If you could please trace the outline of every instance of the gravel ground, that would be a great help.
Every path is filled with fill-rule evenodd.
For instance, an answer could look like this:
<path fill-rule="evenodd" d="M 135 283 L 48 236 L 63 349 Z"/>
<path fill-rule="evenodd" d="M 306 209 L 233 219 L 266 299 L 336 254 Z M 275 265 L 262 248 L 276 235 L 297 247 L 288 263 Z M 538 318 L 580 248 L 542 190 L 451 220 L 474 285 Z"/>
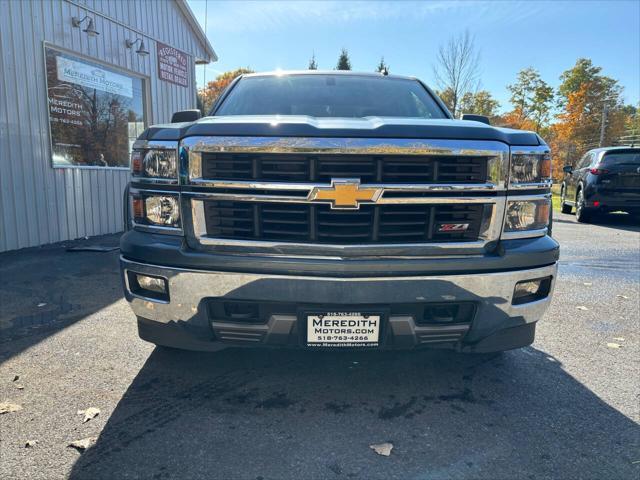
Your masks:
<path fill-rule="evenodd" d="M 640 323 L 640 229 L 623 216 L 611 216 L 599 225 L 577 225 L 573 216 L 557 214 L 554 230 L 562 246 L 560 274 L 552 307 L 539 325 L 536 342 L 530 347 L 500 355 L 472 356 L 443 351 L 346 353 L 244 350 L 232 349 L 213 354 L 164 351 L 138 340 L 133 315 L 121 297 L 116 253 L 67 252 L 60 246 L 0 255 L 0 401 L 21 405 L 22 410 L 0 415 L 0 479 L 222 478 L 436 479 L 441 478 L 640 478 Z M 95 445 L 82 454 L 67 444 L 88 437 L 98 437 Z M 395 445 L 389 458 L 375 454 L 368 446 L 385 442 Z M 99 407 L 100 415 L 85 423 L 78 410 Z M 91 243 L 114 244 L 116 237 L 103 237 Z"/>

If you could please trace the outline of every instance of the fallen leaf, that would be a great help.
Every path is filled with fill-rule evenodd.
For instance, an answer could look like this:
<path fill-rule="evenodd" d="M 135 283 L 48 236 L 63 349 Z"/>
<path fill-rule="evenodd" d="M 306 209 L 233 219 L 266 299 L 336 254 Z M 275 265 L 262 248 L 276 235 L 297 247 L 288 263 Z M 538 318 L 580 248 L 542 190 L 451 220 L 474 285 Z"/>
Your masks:
<path fill-rule="evenodd" d="M 13 382 L 15 382 L 20 379 L 20 376 L 19 375 L 15 375 L 13 379 Z"/>
<path fill-rule="evenodd" d="M 383 443 L 381 444 L 376 444 L 370 445 L 370 448 L 374 450 L 378 455 L 385 456 L 390 456 L 392 450 L 394 446 L 390 443 Z"/>
<path fill-rule="evenodd" d="M 617 343 L 607 343 L 607 346 L 608 348 L 617 349 L 621 348 L 621 345 Z"/>
<path fill-rule="evenodd" d="M 37 440 L 28 440 L 25 444 L 25 448 L 31 448 L 35 446 L 38 442 Z"/>
<path fill-rule="evenodd" d="M 583 285 L 586 286 L 591 286 L 593 285 L 592 282 L 584 282 Z"/>
<path fill-rule="evenodd" d="M 15 384 L 15 387 L 20 390 L 23 390 L 24 388 L 24 386 L 20 384 Z"/>
<path fill-rule="evenodd" d="M 82 415 L 84 415 L 83 422 L 84 423 L 85 423 L 94 418 L 100 414 L 100 409 L 94 407 L 90 407 L 85 410 L 78 410 L 77 414 Z"/>
<path fill-rule="evenodd" d="M 619 298 L 624 299 L 628 299 L 629 297 L 625 295 L 619 294 L 617 295 L 615 295 Z"/>
<path fill-rule="evenodd" d="M 88 437 L 83 439 L 73 441 L 67 445 L 73 448 L 82 453 L 87 449 L 94 444 L 98 437 Z"/>
<path fill-rule="evenodd" d="M 22 410 L 23 408 L 21 405 L 9 403 L 10 402 L 4 402 L 0 403 L 0 414 L 2 414 L 14 412 Z"/>
<path fill-rule="evenodd" d="M 585 311 L 590 310 L 587 307 L 583 306 L 577 306 L 576 308 L 579 310 Z"/>

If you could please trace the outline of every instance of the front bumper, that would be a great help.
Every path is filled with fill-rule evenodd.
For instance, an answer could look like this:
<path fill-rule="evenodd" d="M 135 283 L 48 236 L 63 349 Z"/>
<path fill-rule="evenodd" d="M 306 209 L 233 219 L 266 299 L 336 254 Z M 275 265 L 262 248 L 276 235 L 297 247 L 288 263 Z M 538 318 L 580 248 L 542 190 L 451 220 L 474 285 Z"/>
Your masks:
<path fill-rule="evenodd" d="M 284 311 L 280 313 L 275 309 L 263 323 L 249 323 L 218 318 L 209 306 L 209 301 L 257 302 L 296 305 L 302 310 L 306 307 L 347 310 L 363 306 L 388 311 L 380 344 L 382 348 L 411 348 L 421 346 L 445 346 L 459 349 L 480 351 L 508 349 L 531 343 L 534 325 L 542 316 L 549 305 L 557 272 L 557 264 L 511 271 L 424 276 L 381 276 L 348 278 L 327 276 L 281 275 L 261 273 L 244 273 L 175 268 L 143 263 L 121 257 L 121 266 L 126 297 L 139 320 L 141 336 L 157 343 L 188 349 L 215 350 L 232 345 L 286 346 L 295 347 L 304 345 L 300 332 L 304 317 L 298 312 Z M 424 325 L 395 306 L 435 303 L 473 303 L 476 312 L 467 324 Z M 130 290 L 127 272 L 139 273 L 167 279 L 170 301 L 160 301 L 137 295 Z M 551 290 L 546 298 L 519 305 L 511 304 L 516 282 L 542 278 L 552 276 Z M 521 334 L 515 341 L 507 335 L 502 342 L 500 335 L 509 330 L 527 333 L 523 341 Z M 155 335 L 160 328 L 169 334 Z"/>

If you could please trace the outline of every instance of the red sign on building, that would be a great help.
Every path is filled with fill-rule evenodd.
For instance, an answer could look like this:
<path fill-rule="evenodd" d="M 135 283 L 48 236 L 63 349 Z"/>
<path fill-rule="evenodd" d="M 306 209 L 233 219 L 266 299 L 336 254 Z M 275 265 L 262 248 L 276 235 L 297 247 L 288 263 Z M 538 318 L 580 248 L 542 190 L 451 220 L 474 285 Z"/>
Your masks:
<path fill-rule="evenodd" d="M 168 82 L 186 87 L 188 86 L 188 58 L 187 54 L 174 48 L 159 42 L 157 42 L 158 75 L 160 79 Z"/>

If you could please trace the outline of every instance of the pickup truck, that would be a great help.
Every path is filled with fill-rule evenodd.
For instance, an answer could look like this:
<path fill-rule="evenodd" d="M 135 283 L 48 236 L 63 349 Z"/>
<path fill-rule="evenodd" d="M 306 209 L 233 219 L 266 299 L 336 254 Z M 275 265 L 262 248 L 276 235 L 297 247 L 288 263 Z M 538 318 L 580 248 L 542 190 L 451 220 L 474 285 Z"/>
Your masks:
<path fill-rule="evenodd" d="M 217 100 L 208 116 L 201 118 L 197 111 L 176 112 L 170 124 L 150 126 L 134 143 L 131 160 L 132 178 L 126 193 L 126 231 L 121 240 L 121 269 L 125 295 L 136 315 L 140 338 L 165 347 L 214 351 L 233 346 L 285 347 L 313 349 L 379 349 L 448 348 L 463 352 L 498 352 L 532 344 L 536 326 L 550 303 L 557 272 L 559 245 L 550 235 L 551 201 L 551 164 L 549 147 L 536 133 L 492 127 L 486 118 L 475 115 L 455 120 L 441 100 L 418 79 L 391 75 L 307 71 L 252 74 L 238 77 Z"/>

